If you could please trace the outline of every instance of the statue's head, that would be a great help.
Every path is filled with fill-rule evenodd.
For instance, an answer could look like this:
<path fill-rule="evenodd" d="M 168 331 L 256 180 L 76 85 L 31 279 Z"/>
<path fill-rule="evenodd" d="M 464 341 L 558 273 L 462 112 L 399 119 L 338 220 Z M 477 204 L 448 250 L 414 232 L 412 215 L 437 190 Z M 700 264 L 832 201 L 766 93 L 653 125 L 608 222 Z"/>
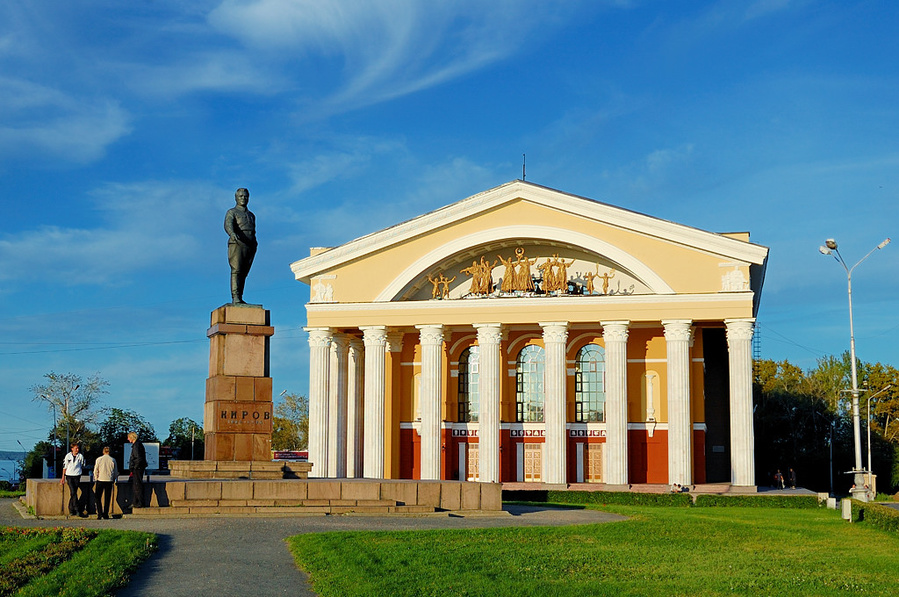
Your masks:
<path fill-rule="evenodd" d="M 239 188 L 235 193 L 235 200 L 238 205 L 243 206 L 247 206 L 249 198 L 249 193 L 248 189 L 244 188 Z"/>

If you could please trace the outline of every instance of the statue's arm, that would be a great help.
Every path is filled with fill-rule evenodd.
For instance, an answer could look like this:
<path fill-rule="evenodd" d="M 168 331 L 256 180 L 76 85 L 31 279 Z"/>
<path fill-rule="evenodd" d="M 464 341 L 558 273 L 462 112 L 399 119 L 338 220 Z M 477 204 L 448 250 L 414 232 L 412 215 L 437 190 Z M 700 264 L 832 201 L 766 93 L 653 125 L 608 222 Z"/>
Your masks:
<path fill-rule="evenodd" d="M 246 236 L 240 228 L 233 210 L 227 210 L 224 222 L 224 228 L 230 239 L 231 240 L 242 245 L 250 246 L 254 245 L 253 241 Z"/>

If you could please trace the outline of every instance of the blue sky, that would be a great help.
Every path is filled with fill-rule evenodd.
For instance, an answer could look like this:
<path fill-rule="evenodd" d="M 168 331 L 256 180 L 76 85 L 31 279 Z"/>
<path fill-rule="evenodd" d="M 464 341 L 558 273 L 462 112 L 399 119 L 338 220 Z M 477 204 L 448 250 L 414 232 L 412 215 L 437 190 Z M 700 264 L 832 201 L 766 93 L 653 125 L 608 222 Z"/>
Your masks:
<path fill-rule="evenodd" d="M 517 178 L 526 152 L 528 181 L 715 232 L 750 230 L 753 241 L 771 248 L 760 317 L 762 356 L 812 367 L 818 357 L 848 348 L 846 277 L 840 266 L 816 251 L 826 237 L 836 237 L 850 264 L 896 231 L 899 200 L 899 6 L 889 2 L 757 0 L 704 2 L 499 0 L 416 1 L 161 0 L 0 3 L 0 179 L 3 185 L 0 272 L 0 450 L 14 450 L 45 437 L 53 416 L 28 391 L 48 371 L 99 374 L 111 383 L 105 405 L 137 410 L 165 437 L 170 421 L 185 415 L 200 421 L 209 350 L 205 332 L 211 310 L 230 300 L 223 216 L 237 187 L 249 187 L 261 245 L 244 297 L 271 310 L 276 333 L 271 345 L 275 393 L 308 391 L 304 308 L 309 288 L 293 279 L 288 264 L 307 255 L 310 246 L 333 246 Z M 877 252 L 855 271 L 853 283 L 859 358 L 899 365 L 898 243 Z"/>

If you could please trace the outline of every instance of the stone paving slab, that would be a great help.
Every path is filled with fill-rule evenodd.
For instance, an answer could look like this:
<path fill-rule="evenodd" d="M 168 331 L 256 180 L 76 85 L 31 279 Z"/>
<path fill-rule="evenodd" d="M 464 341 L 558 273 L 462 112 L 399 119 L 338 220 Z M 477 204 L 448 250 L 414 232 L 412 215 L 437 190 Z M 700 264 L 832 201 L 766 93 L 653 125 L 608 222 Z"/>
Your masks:
<path fill-rule="evenodd" d="M 128 516 L 111 520 L 79 519 L 26 519 L 12 506 L 16 500 L 3 497 L 0 501 L 0 525 L 22 527 L 71 527 L 128 529 L 156 533 L 159 537 L 160 550 L 134 574 L 129 585 L 116 593 L 120 597 L 172 597 L 204 595 L 292 595 L 302 597 L 314 596 L 304 573 L 297 569 L 285 543 L 287 537 L 303 533 L 367 530 L 383 531 L 548 526 L 603 523 L 624 520 L 623 516 L 591 510 L 546 508 L 525 506 L 506 506 L 501 514 L 460 516 L 445 512 L 402 517 L 369 515 L 264 517 L 258 516 L 234 518 L 187 514 L 184 518 Z"/>

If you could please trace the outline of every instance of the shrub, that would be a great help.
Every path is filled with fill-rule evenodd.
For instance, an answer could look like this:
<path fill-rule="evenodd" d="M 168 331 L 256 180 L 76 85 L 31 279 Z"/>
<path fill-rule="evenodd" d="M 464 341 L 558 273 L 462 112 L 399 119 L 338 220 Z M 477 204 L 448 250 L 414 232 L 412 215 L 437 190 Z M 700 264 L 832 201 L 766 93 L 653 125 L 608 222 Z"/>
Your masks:
<path fill-rule="evenodd" d="M 692 500 L 691 496 L 686 493 L 675 494 L 671 493 L 649 493 L 594 491 L 546 491 L 546 501 L 552 503 L 575 504 L 603 504 L 654 506 L 671 506 L 690 507 Z"/>
<path fill-rule="evenodd" d="M 749 495 L 722 495 L 702 494 L 697 496 L 695 504 L 699 507 L 751 507 L 774 508 L 809 509 L 821 507 L 816 496 L 799 496 L 783 495 L 771 496 Z"/>
<path fill-rule="evenodd" d="M 899 510 L 875 503 L 867 503 L 856 500 L 852 500 L 852 521 L 857 522 L 861 521 L 866 522 L 880 529 L 892 532 L 899 532 Z"/>

